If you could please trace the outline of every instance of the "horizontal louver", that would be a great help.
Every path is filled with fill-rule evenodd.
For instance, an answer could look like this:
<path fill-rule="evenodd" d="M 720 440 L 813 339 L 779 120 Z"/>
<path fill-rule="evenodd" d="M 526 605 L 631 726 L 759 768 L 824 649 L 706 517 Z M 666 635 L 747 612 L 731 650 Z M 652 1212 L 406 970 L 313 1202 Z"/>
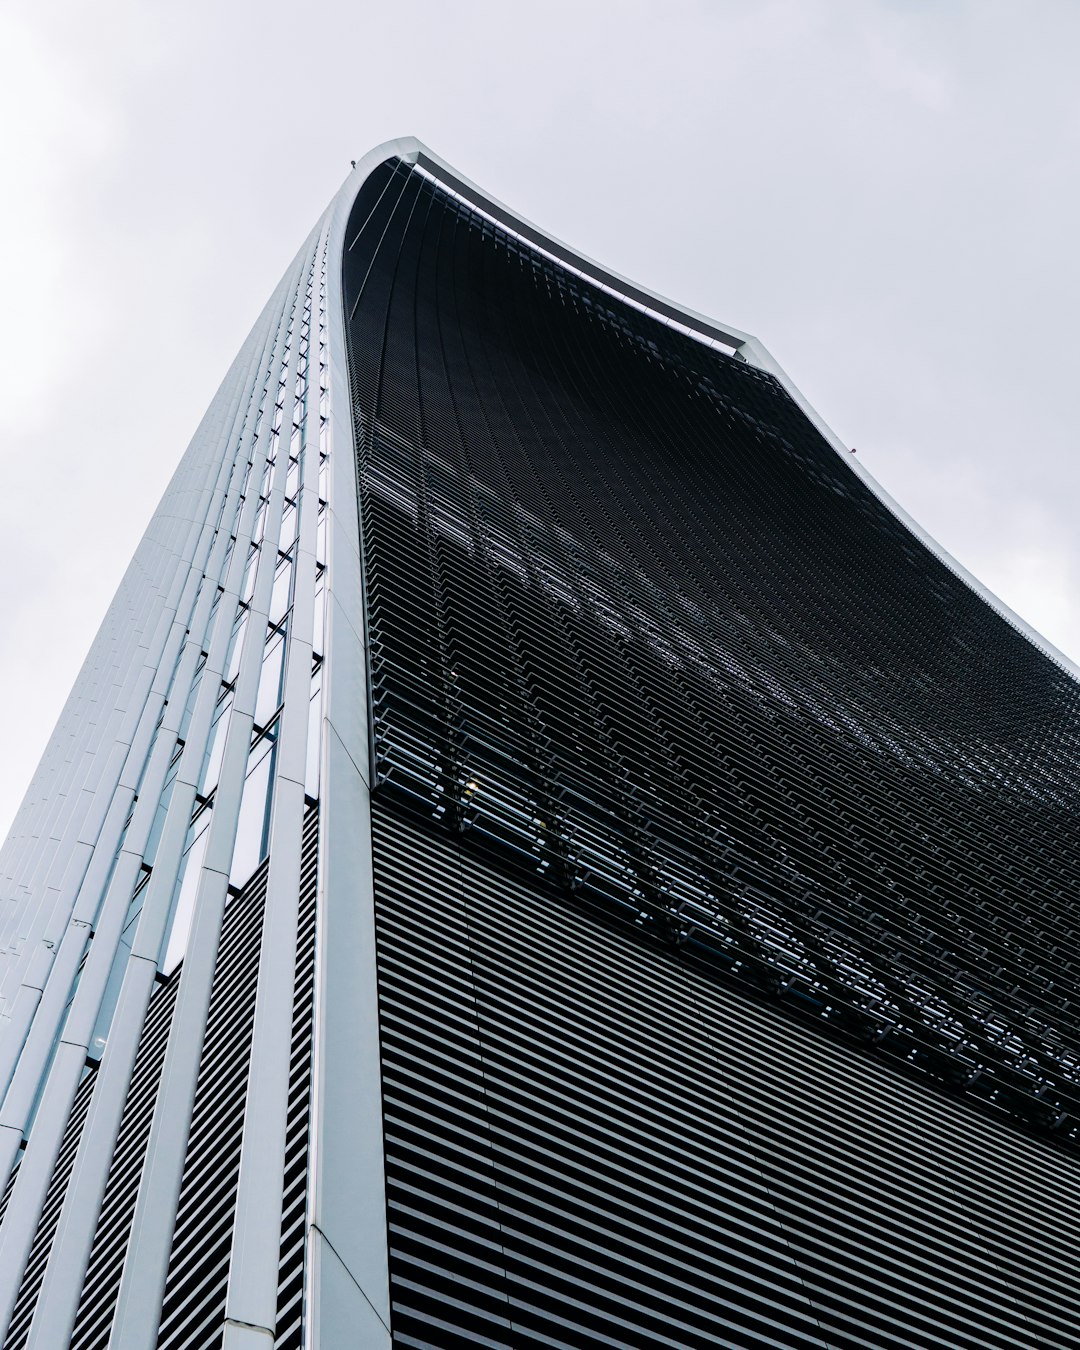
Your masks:
<path fill-rule="evenodd" d="M 1074 1347 L 1080 1339 L 1080 1288 L 1075 1271 L 1080 1183 L 1073 1160 L 1052 1143 L 1025 1139 L 960 1099 L 952 1099 L 730 988 L 699 962 L 563 900 L 392 807 L 374 811 L 393 1309 L 396 1342 L 404 1346 L 689 1346 L 968 1347 Z"/>
<path fill-rule="evenodd" d="M 160 1350 L 212 1350 L 221 1343 L 247 1084 L 266 872 L 264 866 L 245 892 L 246 903 L 235 902 L 226 915 L 195 1102 L 158 1341 Z M 294 1006 L 292 1087 L 287 1130 L 287 1204 L 284 1220 L 278 1346 L 295 1346 L 302 1276 L 311 1023 L 311 994 L 318 808 L 312 808 L 305 821 L 296 1002 Z"/>
<path fill-rule="evenodd" d="M 592 288 L 411 168 L 375 173 L 356 200 L 345 267 L 368 600 L 376 781 L 455 829 L 466 829 L 559 888 L 581 889 L 676 945 L 688 944 L 730 976 L 845 1029 L 891 1056 L 1070 1141 L 1080 1137 L 1080 951 L 1070 910 L 1080 879 L 1080 686 L 946 567 L 857 479 L 776 380 Z"/>
<path fill-rule="evenodd" d="M 94 1085 L 94 1071 L 90 1070 L 80 1086 L 72 1106 L 26 1267 L 5 1343 L 5 1350 L 19 1350 L 25 1344 L 45 1265 L 47 1261 Z M 129 1102 L 139 1095 L 136 1081 L 140 1075 L 154 1077 L 160 1069 L 163 1038 L 167 1031 L 172 999 L 167 995 L 159 1000 L 142 1038 Z M 16 1170 L 12 1178 L 13 1185 L 18 1174 Z"/>
<path fill-rule="evenodd" d="M 1071 1346 L 1080 1343 L 1080 1308 L 1071 1268 L 1080 1116 L 1080 950 L 1072 910 L 1080 874 L 1080 686 L 909 531 L 827 442 L 777 379 L 593 285 L 417 168 L 398 161 L 371 175 L 352 209 L 344 274 L 367 602 L 394 1338 L 403 1345 Z"/>

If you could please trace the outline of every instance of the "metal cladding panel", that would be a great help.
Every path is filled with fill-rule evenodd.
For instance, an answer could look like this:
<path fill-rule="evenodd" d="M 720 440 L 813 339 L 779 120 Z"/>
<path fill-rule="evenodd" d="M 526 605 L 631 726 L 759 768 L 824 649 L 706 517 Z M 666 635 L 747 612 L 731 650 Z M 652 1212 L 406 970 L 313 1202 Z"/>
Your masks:
<path fill-rule="evenodd" d="M 245 906 L 235 905 L 227 915 L 232 925 L 222 934 L 221 975 L 211 999 L 206 1045 L 201 1063 L 158 1340 L 159 1350 L 208 1349 L 221 1344 L 242 1137 L 244 1091 L 249 1074 L 253 1013 L 266 880 L 265 867 L 251 887 Z M 305 823 L 297 982 L 292 1045 L 292 1073 L 288 1127 L 285 1221 L 283 1225 L 279 1310 L 275 1345 L 281 1350 L 299 1347 L 299 1307 L 303 1270 L 311 1046 L 311 1014 L 318 817 L 314 808 Z"/>
<path fill-rule="evenodd" d="M 91 1095 L 93 1085 L 91 1072 L 80 1086 L 64 1131 L 64 1135 L 20 1287 L 12 1318 L 4 1344 L 6 1350 L 20 1350 L 25 1344 L 44 1268 L 54 1236 L 59 1213 Z M 137 1065 L 138 1078 L 159 1071 L 162 1049 L 162 1026 L 166 1030 L 171 1001 L 166 994 L 161 1001 L 157 1016 L 148 1020 Z"/>
<path fill-rule="evenodd" d="M 251 1044 L 260 934 L 266 894 L 266 866 L 262 866 L 253 882 L 243 907 L 233 906 L 227 911 L 215 983 L 209 1007 L 205 1045 L 200 1064 L 157 1342 L 163 1348 L 187 1345 L 213 1347 L 221 1343 L 230 1242 L 235 1218 L 235 1194 L 241 1144 L 245 1087 L 251 1071 Z"/>
<path fill-rule="evenodd" d="M 676 951 L 569 896 L 555 894 L 464 840 L 380 800 L 374 810 L 394 1339 L 403 1346 L 643 1346 L 994 1347 L 1075 1346 L 1080 1338 L 1080 1285 L 1075 1268 L 1080 1180 L 1074 1160 L 1051 1142 L 1027 1138 L 943 1090 L 904 1076 L 869 1052 L 835 1042 L 791 1013 L 746 995 L 684 949 Z"/>
<path fill-rule="evenodd" d="M 355 195 L 355 182 L 317 223 L 256 324 L 163 498 L 91 650 L 0 859 L 0 1341 L 34 1350 L 70 1345 L 152 1350 L 154 1346 L 227 1346 L 254 1327 L 284 1350 L 302 1340 L 308 1231 L 317 850 L 327 608 L 334 599 L 327 566 L 332 469 L 331 330 L 340 331 L 340 215 Z M 351 448 L 345 440 L 346 513 L 356 507 Z"/>
<path fill-rule="evenodd" d="M 1077 881 L 1080 685 L 907 528 L 823 437 L 779 380 L 595 284 L 402 160 L 369 176 L 348 222 L 344 280 L 361 503 L 382 920 L 384 1091 L 406 1117 L 387 1117 L 395 1331 L 402 1344 L 518 1343 L 697 1344 L 1077 1344 L 1080 1320 L 1056 1227 L 1076 1240 L 1069 1194 L 1080 1130 L 1080 971 L 1071 905 Z M 514 905 L 490 902 L 480 948 L 516 962 L 543 944 L 542 972 L 514 968 L 522 1004 L 488 1009 L 468 928 L 453 932 L 432 894 L 435 841 L 421 830 L 411 864 L 390 822 L 400 812 L 462 837 L 455 895 L 514 876 Z M 533 1192 L 506 1275 L 504 1207 L 525 1163 L 492 1155 L 487 1050 L 475 1018 L 497 1017 L 507 1091 L 543 1138 L 528 1166 L 562 1200 L 557 1224 Z M 607 1010 L 550 1006 L 545 979 L 561 967 L 591 970 Z M 738 1085 L 712 1073 L 700 1032 L 710 1024 L 742 1058 Z M 649 1231 L 670 1220 L 685 1269 L 671 1285 Z M 1014 1200 L 1019 1175 L 1054 1214 L 1049 1225 Z M 741 1255 L 708 1256 L 718 1226 L 748 1244 Z M 628 1111 L 610 1144 L 598 1121 Z"/>
<path fill-rule="evenodd" d="M 154 994 L 147 1014 L 113 1157 L 111 1162 L 71 1345 L 81 1350 L 107 1345 L 114 1301 L 128 1239 L 139 1179 L 141 1174 L 179 980 L 174 976 Z"/>
<path fill-rule="evenodd" d="M 252 1027 L 252 1015 L 267 870 L 264 863 L 226 912 L 192 1117 L 191 1130 L 160 1327 L 160 1347 L 210 1347 L 221 1344 L 225 1294 Z M 102 1350 L 109 1344 L 117 1295 L 179 981 L 179 971 L 155 993 L 146 1018 L 108 1177 L 70 1345 L 76 1350 Z M 315 900 L 318 814 L 310 810 L 305 825 L 297 985 L 292 1044 L 292 1073 L 287 1137 L 286 1206 L 282 1232 L 277 1350 L 298 1350 L 300 1345 L 310 1087 Z M 15 1350 L 24 1346 L 79 1135 L 91 1094 L 94 1073 L 90 1070 L 76 1098 L 4 1346 Z"/>

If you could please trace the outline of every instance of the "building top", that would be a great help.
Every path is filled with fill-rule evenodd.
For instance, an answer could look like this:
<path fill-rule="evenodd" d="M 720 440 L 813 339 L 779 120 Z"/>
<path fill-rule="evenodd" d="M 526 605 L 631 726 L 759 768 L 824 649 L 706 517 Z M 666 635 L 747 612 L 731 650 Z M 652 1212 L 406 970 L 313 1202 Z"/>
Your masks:
<path fill-rule="evenodd" d="M 774 377 L 842 460 L 848 471 L 858 477 L 905 527 L 973 591 L 1073 678 L 1080 679 L 1080 666 L 1048 640 L 958 561 L 880 484 L 810 402 L 760 339 L 730 324 L 715 320 L 645 287 L 604 266 L 538 226 L 463 175 L 418 139 L 406 136 L 384 142 L 353 164 L 353 169 L 342 188 L 339 198 L 350 204 L 364 181 L 378 163 L 397 158 L 431 176 L 443 187 L 539 251 L 550 256 L 601 289 L 671 325 L 695 339 L 729 353 Z"/>

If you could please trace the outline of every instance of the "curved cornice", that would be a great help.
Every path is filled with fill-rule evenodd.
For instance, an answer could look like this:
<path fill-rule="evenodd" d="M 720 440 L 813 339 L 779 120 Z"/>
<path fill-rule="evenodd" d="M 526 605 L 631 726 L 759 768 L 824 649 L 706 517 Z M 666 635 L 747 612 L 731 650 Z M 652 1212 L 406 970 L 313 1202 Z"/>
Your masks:
<path fill-rule="evenodd" d="M 415 137 L 402 137 L 379 144 L 355 164 L 337 199 L 348 209 L 365 179 L 378 165 L 395 158 L 418 167 L 460 198 L 533 245 L 606 290 L 680 328 L 709 345 L 720 344 L 741 360 L 774 377 L 846 466 L 919 541 L 997 613 L 1072 677 L 1080 680 L 1080 666 L 1065 655 L 990 590 L 939 543 L 875 479 L 807 399 L 759 339 L 731 325 L 717 321 L 645 288 L 605 267 L 539 227 L 471 181 Z"/>

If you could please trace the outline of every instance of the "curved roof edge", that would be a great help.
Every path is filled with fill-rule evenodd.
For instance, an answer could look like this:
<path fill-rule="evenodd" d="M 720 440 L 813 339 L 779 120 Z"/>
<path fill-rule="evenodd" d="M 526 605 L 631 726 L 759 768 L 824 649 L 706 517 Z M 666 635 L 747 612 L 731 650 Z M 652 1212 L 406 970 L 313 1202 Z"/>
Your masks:
<path fill-rule="evenodd" d="M 350 204 L 366 178 L 380 164 L 394 157 L 418 166 L 464 200 L 542 250 L 571 267 L 599 285 L 683 328 L 710 344 L 718 342 L 733 350 L 738 358 L 774 377 L 847 467 L 917 539 L 987 604 L 1073 678 L 1080 680 L 1080 665 L 1060 651 L 988 588 L 941 545 L 885 490 L 804 396 L 797 386 L 759 339 L 731 325 L 721 323 L 646 288 L 609 269 L 539 227 L 464 176 L 415 137 L 402 137 L 379 144 L 357 162 L 338 195 Z"/>

